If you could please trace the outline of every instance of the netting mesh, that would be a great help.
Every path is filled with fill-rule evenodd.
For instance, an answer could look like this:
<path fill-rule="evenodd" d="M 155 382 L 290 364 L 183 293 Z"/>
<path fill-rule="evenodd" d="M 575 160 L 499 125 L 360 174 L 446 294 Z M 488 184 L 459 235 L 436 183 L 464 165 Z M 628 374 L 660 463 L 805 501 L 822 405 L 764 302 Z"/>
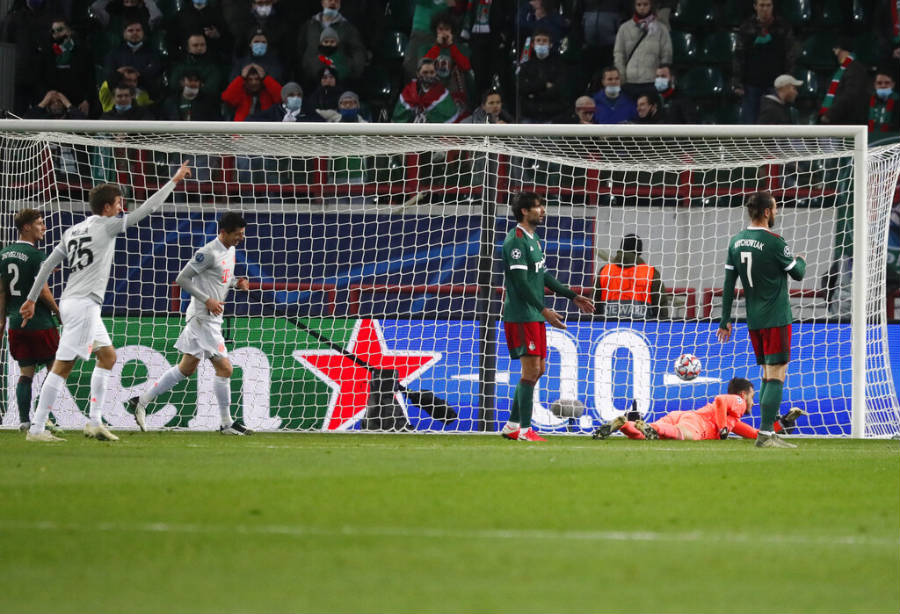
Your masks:
<path fill-rule="evenodd" d="M 578 137 L 334 134 L 252 134 L 3 132 L 3 239 L 12 240 L 11 216 L 19 208 L 36 205 L 48 214 L 47 251 L 67 227 L 87 216 L 86 191 L 99 182 L 116 182 L 126 190 L 128 208 L 137 206 L 168 179 L 183 159 L 191 160 L 195 172 L 163 209 L 121 238 L 103 313 L 119 354 L 104 414 L 115 428 L 134 427 L 124 401 L 148 386 L 179 358 L 172 344 L 183 327 L 188 298 L 173 281 L 198 248 L 216 236 L 216 219 L 223 211 L 240 210 L 249 222 L 246 242 L 238 247 L 238 274 L 251 280 L 251 291 L 232 293 L 223 330 L 234 366 L 232 411 L 253 428 L 268 430 L 495 430 L 506 418 L 520 367 L 508 357 L 501 319 L 503 273 L 499 247 L 514 224 L 507 207 L 511 193 L 533 189 L 548 198 L 549 214 L 540 230 L 549 271 L 577 291 L 598 299 L 597 280 L 607 263 L 622 263 L 621 243 L 626 234 L 641 237 L 643 261 L 655 268 L 664 286 L 646 313 L 581 315 L 569 301 L 548 295 L 546 301 L 567 318 L 568 330 L 549 330 L 548 372 L 535 393 L 535 426 L 544 431 L 587 433 L 633 405 L 650 420 L 676 409 L 695 409 L 720 392 L 733 375 L 759 379 L 745 327 L 737 324 L 734 342 L 716 342 L 725 252 L 730 237 L 748 224 L 743 202 L 755 190 L 771 190 L 780 206 L 776 229 L 809 264 L 804 281 L 790 284 L 795 327 L 784 403 L 808 410 L 798 433 L 849 436 L 851 429 L 851 339 L 853 139 L 830 137 L 799 138 L 596 136 Z M 884 307 L 885 236 L 898 170 L 898 149 L 882 149 L 869 152 L 869 218 L 865 435 L 896 433 L 900 422 L 888 349 Z M 218 419 L 209 364 L 148 409 L 151 428 L 216 428 Z M 69 380 L 69 394 L 57 417 L 65 425 L 80 426 L 86 414 L 90 369 L 82 366 Z M 704 371 L 689 382 L 674 376 L 672 361 L 685 351 L 700 357 Z M 15 401 L 16 364 L 7 360 L 6 407 Z M 65 274 L 56 273 L 51 282 L 58 297 Z M 5 411 L 3 425 L 16 425 L 16 411 Z M 743 317 L 743 300 L 736 300 L 734 316 Z"/>

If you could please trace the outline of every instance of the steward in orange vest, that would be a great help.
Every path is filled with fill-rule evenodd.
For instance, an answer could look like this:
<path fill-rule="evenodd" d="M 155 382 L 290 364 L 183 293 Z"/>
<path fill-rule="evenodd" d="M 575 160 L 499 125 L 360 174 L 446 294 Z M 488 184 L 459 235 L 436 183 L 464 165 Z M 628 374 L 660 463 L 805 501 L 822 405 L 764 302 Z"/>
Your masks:
<path fill-rule="evenodd" d="M 607 265 L 602 268 L 596 282 L 594 300 L 599 312 L 609 318 L 636 319 L 668 319 L 667 296 L 657 269 L 645 263 L 640 255 L 642 251 L 642 240 L 632 233 L 624 237 L 620 248 Z"/>

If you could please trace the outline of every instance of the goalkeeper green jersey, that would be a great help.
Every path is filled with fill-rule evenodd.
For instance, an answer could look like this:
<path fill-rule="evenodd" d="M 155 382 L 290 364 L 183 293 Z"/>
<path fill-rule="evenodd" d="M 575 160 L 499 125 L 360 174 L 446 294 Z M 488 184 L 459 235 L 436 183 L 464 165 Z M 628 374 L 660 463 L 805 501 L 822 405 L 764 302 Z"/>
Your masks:
<path fill-rule="evenodd" d="M 799 281 L 805 274 L 806 263 L 801 257 L 794 257 L 788 245 L 782 237 L 763 228 L 750 226 L 730 239 L 725 265 L 726 273 L 723 289 L 723 308 L 720 328 L 731 322 L 731 307 L 735 282 L 737 277 L 741 279 L 746 305 L 748 329 L 753 330 L 786 326 L 792 323 L 787 276 Z"/>
<path fill-rule="evenodd" d="M 17 241 L 0 250 L 0 277 L 3 281 L 6 292 L 6 315 L 9 319 L 9 326 L 12 330 L 21 328 L 21 317 L 18 310 L 26 300 L 37 273 L 46 256 L 44 252 L 24 241 Z M 25 330 L 41 330 L 55 328 L 56 325 L 49 308 L 39 299 L 35 304 L 35 316 L 25 325 Z"/>
<path fill-rule="evenodd" d="M 544 290 L 545 286 L 556 293 L 571 299 L 575 297 L 575 293 L 546 272 L 544 255 L 537 234 L 528 232 L 522 226 L 518 225 L 507 234 L 502 247 L 505 276 L 505 296 L 503 320 L 507 322 L 541 322 L 546 320 L 541 312 L 544 308 Z"/>

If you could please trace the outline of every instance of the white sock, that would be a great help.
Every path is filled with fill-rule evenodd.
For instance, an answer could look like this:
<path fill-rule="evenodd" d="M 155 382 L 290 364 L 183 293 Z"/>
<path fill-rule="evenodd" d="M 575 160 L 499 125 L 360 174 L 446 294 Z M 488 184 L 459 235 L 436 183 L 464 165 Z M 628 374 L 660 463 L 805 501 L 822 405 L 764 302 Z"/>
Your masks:
<path fill-rule="evenodd" d="M 51 371 L 47 375 L 41 389 L 37 406 L 32 421 L 30 432 L 34 434 L 39 434 L 45 430 L 45 424 L 60 392 L 65 388 L 65 379 Z"/>
<path fill-rule="evenodd" d="M 158 396 L 170 390 L 187 377 L 180 371 L 177 365 L 168 370 L 149 388 L 140 395 L 140 403 L 146 405 L 153 401 Z"/>
<path fill-rule="evenodd" d="M 99 426 L 102 421 L 102 410 L 108 385 L 108 378 L 111 373 L 110 370 L 95 366 L 91 376 L 90 395 L 90 408 L 89 415 L 90 423 L 94 426 Z"/>
<path fill-rule="evenodd" d="M 221 422 L 222 426 L 230 426 L 233 421 L 231 417 L 230 410 L 231 393 L 230 386 L 230 377 L 225 377 L 215 376 L 213 386 L 214 393 L 218 402 L 220 413 Z"/>
<path fill-rule="evenodd" d="M 506 425 L 508 431 L 512 431 L 517 430 L 520 428 L 520 424 L 516 422 L 508 421 Z"/>

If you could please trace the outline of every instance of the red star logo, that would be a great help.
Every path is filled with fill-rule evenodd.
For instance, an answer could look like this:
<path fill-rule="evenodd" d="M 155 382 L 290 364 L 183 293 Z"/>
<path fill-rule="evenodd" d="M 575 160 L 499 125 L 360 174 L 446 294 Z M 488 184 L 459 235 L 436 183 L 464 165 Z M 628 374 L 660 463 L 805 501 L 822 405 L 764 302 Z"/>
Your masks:
<path fill-rule="evenodd" d="M 331 388 L 332 392 L 322 430 L 349 430 L 364 416 L 369 395 L 370 371 L 347 356 L 334 350 L 295 350 L 293 357 Z M 374 368 L 397 370 L 400 385 L 405 386 L 419 377 L 441 358 L 441 352 L 391 351 L 386 346 L 383 331 L 378 321 L 367 319 L 357 321 L 346 350 Z M 398 391 L 395 396 L 403 412 L 407 414 L 405 399 Z"/>

